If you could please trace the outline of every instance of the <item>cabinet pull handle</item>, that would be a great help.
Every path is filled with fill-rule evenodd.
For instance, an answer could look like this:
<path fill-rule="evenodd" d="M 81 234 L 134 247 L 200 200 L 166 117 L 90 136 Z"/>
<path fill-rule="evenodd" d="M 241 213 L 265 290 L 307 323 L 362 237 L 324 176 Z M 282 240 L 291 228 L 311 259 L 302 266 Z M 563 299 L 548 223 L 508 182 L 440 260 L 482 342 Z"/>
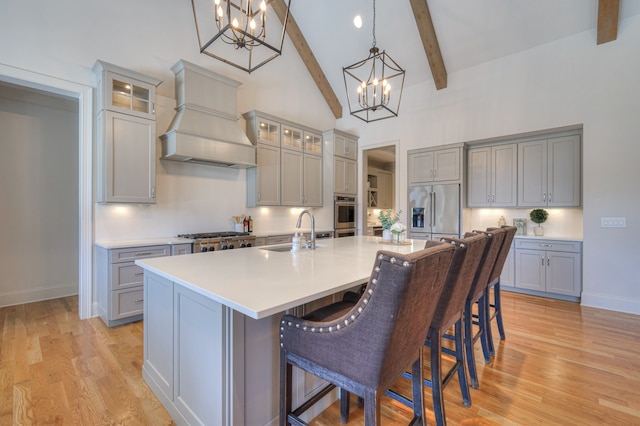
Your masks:
<path fill-rule="evenodd" d="M 492 202 L 495 202 L 495 195 L 492 195 Z"/>
<path fill-rule="evenodd" d="M 153 253 L 151 252 L 139 252 L 135 254 L 137 255 L 135 256 L 145 256 L 150 255 Z"/>
<path fill-rule="evenodd" d="M 261 199 L 261 194 L 262 193 L 258 192 L 257 197 L 258 197 L 258 201 L 262 200 Z"/>
<path fill-rule="evenodd" d="M 546 193 L 543 193 L 543 201 L 547 202 L 546 201 Z"/>
<path fill-rule="evenodd" d="M 553 245 L 551 244 L 539 244 L 540 247 L 553 247 Z"/>
<path fill-rule="evenodd" d="M 142 303 L 144 299 L 139 299 L 135 300 L 135 303 L 137 304 Z"/>
<path fill-rule="evenodd" d="M 550 264 L 550 258 L 551 257 L 547 256 L 547 266 L 551 265 Z"/>
<path fill-rule="evenodd" d="M 144 272 L 139 272 L 134 275 L 136 276 L 143 276 L 144 274 Z"/>
<path fill-rule="evenodd" d="M 552 195 L 550 192 L 548 195 L 548 201 L 551 202 L 552 200 Z"/>
<path fill-rule="evenodd" d="M 437 169 L 434 169 L 434 178 L 437 177 Z"/>
<path fill-rule="evenodd" d="M 545 261 L 544 256 L 543 254 L 541 257 L 541 266 L 545 267 L 544 266 L 544 259 Z"/>

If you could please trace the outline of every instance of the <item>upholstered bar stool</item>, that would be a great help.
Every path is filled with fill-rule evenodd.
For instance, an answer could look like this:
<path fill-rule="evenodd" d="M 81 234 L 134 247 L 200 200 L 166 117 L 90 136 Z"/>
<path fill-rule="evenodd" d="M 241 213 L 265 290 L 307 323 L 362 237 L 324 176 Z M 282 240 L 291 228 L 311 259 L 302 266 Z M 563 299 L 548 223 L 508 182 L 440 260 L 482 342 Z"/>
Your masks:
<path fill-rule="evenodd" d="M 447 238 L 442 238 L 441 241 L 452 245 L 456 248 L 442 293 L 438 302 L 434 317 L 430 323 L 425 345 L 430 348 L 430 358 L 431 380 L 425 379 L 424 384 L 431 388 L 434 414 L 438 426 L 446 425 L 446 420 L 443 393 L 443 389 L 457 373 L 459 383 L 464 404 L 470 406 L 471 400 L 467 378 L 464 355 L 463 329 L 462 324 L 466 299 L 473 281 L 487 242 L 487 236 L 478 234 L 463 239 Z M 441 359 L 443 354 L 455 357 L 454 365 L 443 375 Z M 405 404 L 411 406 L 411 401 L 394 391 L 390 389 L 386 394 Z M 440 340 L 444 337 L 449 337 L 454 340 L 455 346 L 453 350 L 443 347 Z M 445 334 L 452 326 L 455 331 L 453 336 Z M 428 240 L 426 248 L 440 243 Z M 404 377 L 411 378 L 411 374 L 405 373 Z"/>
<path fill-rule="evenodd" d="M 489 279 L 489 282 L 485 296 L 488 305 L 487 312 L 488 317 L 487 336 L 489 351 L 492 356 L 495 356 L 495 351 L 492 334 L 491 321 L 495 319 L 497 324 L 500 337 L 501 340 L 505 340 L 505 334 L 502 315 L 500 288 L 500 278 L 514 238 L 517 228 L 514 226 L 502 226 L 506 233 L 503 243 L 499 252 L 492 272 Z M 494 232 L 497 228 L 489 227 L 486 232 Z M 491 293 L 493 289 L 493 302 L 491 302 Z"/>
<path fill-rule="evenodd" d="M 472 387 L 479 388 L 478 376 L 475 364 L 474 345 L 476 341 L 480 340 L 486 364 L 491 363 L 486 330 L 488 326 L 487 322 L 486 299 L 483 298 L 488 284 L 488 280 L 492 271 L 506 233 L 503 229 L 498 229 L 494 232 L 483 232 L 487 237 L 487 242 L 478 268 L 465 303 L 464 324 L 464 338 L 467 362 Z M 474 322 L 473 306 L 477 304 L 478 313 L 476 314 L 477 321 Z M 478 235 L 478 233 L 473 232 L 465 234 L 465 238 L 471 235 Z M 473 325 L 477 326 L 477 331 L 474 332 Z"/>
<path fill-rule="evenodd" d="M 364 294 L 348 311 L 329 320 L 313 321 L 289 315 L 282 316 L 280 331 L 280 424 L 306 424 L 298 417 L 320 398 L 315 398 L 299 407 L 293 408 L 291 381 L 292 365 L 329 382 L 328 389 L 337 386 L 364 399 L 365 425 L 380 425 L 380 396 L 410 365 L 413 377 L 414 417 L 411 424 L 425 424 L 423 400 L 422 347 L 448 272 L 454 250 L 452 245 L 442 244 L 407 255 L 385 251 L 378 251 L 373 270 Z"/>

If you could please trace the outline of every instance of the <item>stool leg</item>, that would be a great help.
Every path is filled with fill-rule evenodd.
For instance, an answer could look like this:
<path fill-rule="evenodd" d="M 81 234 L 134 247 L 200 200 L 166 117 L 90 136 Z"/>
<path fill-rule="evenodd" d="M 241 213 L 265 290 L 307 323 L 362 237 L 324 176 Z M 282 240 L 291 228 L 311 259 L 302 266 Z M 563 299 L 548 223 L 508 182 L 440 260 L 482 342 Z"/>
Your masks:
<path fill-rule="evenodd" d="M 489 347 L 487 336 L 487 307 L 488 303 L 487 299 L 484 293 L 478 301 L 478 323 L 480 328 L 479 332 L 479 336 L 483 353 L 485 359 L 485 363 L 490 364 L 491 362 Z"/>
<path fill-rule="evenodd" d="M 486 313 L 485 317 L 486 325 L 485 329 L 487 345 L 488 349 L 489 356 L 495 356 L 495 350 L 493 342 L 492 330 L 491 323 L 492 316 L 490 299 L 491 285 L 485 289 L 483 298 L 485 299 L 486 303 Z"/>
<path fill-rule="evenodd" d="M 344 424 L 348 423 L 349 419 L 350 401 L 350 393 L 342 388 L 340 388 L 340 405 L 341 423 Z"/>
<path fill-rule="evenodd" d="M 474 347 L 473 321 L 472 302 L 468 299 L 465 304 L 464 321 L 464 340 L 465 344 L 467 365 L 469 370 L 469 374 L 472 387 L 476 389 L 479 387 L 478 377 L 475 365 L 475 359 L 473 347 Z"/>
<path fill-rule="evenodd" d="M 412 392 L 414 413 L 414 417 L 410 424 L 413 425 L 419 425 L 423 426 L 426 424 L 425 417 L 424 399 L 423 376 L 423 351 L 421 347 L 419 351 L 419 356 L 412 366 Z"/>
<path fill-rule="evenodd" d="M 380 393 L 376 390 L 365 389 L 364 395 L 364 403 L 365 425 L 380 425 L 380 404 L 379 397 Z"/>
<path fill-rule="evenodd" d="M 501 299 L 500 294 L 500 281 L 499 278 L 497 282 L 494 287 L 494 302 L 496 317 L 496 319 L 501 340 L 505 340 L 505 334 L 502 317 Z"/>
<path fill-rule="evenodd" d="M 430 344 L 431 386 L 433 402 L 433 409 L 437 425 L 442 426 L 446 424 L 444 406 L 442 384 L 441 357 L 441 338 L 440 331 L 430 328 L 428 332 L 428 340 Z"/>
<path fill-rule="evenodd" d="M 287 426 L 291 424 L 288 421 L 288 416 L 292 409 L 292 366 L 287 361 L 287 356 L 285 351 L 281 351 L 280 356 L 280 399 L 279 422 L 280 426 Z"/>
<path fill-rule="evenodd" d="M 464 342 L 462 321 L 460 320 L 455 323 L 455 342 L 456 362 L 458 365 L 457 369 L 458 377 L 464 404 L 466 406 L 471 406 L 471 399 L 466 370 L 464 352 Z"/>

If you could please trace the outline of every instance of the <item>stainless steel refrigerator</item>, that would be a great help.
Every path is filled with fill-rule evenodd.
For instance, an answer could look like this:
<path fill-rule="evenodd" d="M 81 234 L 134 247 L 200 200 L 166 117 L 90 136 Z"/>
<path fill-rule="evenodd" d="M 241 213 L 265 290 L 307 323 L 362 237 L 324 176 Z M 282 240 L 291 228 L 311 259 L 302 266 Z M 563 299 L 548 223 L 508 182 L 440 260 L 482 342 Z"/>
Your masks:
<path fill-rule="evenodd" d="M 442 184 L 440 185 L 422 185 L 409 187 L 408 201 L 409 209 L 409 238 L 422 239 L 438 239 L 443 236 L 454 237 L 460 237 L 461 208 L 460 201 L 460 184 Z"/>

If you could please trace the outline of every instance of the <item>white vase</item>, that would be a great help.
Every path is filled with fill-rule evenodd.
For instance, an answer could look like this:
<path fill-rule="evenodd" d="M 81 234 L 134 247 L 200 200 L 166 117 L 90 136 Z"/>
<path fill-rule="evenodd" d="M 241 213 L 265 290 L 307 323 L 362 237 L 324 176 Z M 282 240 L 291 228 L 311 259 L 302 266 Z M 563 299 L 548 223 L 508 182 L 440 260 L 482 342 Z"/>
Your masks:
<path fill-rule="evenodd" d="M 382 238 L 383 241 L 387 241 L 391 242 L 393 238 L 393 236 L 392 232 L 388 229 L 383 229 Z"/>
<path fill-rule="evenodd" d="M 533 227 L 535 237 L 536 236 L 543 236 L 544 234 L 544 228 L 540 225 Z"/>

